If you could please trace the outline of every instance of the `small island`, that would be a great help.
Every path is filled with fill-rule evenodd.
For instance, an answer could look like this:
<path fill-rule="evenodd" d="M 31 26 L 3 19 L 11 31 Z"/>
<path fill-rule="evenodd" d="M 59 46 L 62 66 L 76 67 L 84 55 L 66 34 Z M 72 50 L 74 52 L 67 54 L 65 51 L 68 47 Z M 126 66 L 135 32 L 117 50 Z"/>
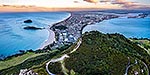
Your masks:
<path fill-rule="evenodd" d="M 28 19 L 29 20 L 25 20 L 24 23 L 32 23 L 32 20 Z"/>
<path fill-rule="evenodd" d="M 28 27 L 24 27 L 24 29 L 29 30 L 41 30 L 45 28 L 41 28 L 32 26 L 26 26 Z"/>

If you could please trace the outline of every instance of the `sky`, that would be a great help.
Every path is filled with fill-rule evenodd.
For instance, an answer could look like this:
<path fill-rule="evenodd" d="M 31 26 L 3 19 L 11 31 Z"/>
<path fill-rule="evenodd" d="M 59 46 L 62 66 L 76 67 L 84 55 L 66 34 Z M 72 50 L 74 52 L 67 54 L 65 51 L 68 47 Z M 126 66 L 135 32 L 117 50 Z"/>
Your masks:
<path fill-rule="evenodd" d="M 42 7 L 57 8 L 103 8 L 118 9 L 150 9 L 150 0 L 0 0 L 0 5 L 27 5 L 27 6 L 29 5 L 33 5 L 38 7 Z"/>

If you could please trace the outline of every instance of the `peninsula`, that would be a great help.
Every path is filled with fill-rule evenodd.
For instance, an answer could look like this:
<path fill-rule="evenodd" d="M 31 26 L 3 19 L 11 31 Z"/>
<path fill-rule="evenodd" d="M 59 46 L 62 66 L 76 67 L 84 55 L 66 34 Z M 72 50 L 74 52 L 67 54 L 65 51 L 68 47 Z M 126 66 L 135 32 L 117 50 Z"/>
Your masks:
<path fill-rule="evenodd" d="M 100 22 L 104 20 L 106 20 L 114 18 L 118 18 L 120 16 L 116 15 L 109 13 L 111 14 L 107 14 L 99 12 L 71 12 L 71 16 L 66 19 L 65 20 L 52 25 L 52 27 L 50 29 L 54 31 L 56 36 L 55 35 L 56 41 L 54 41 L 54 43 L 50 45 L 49 46 L 50 49 L 54 49 L 62 47 L 66 45 L 70 45 L 75 42 L 76 42 L 79 37 L 81 37 L 82 33 L 82 30 L 85 26 L 93 24 Z"/>

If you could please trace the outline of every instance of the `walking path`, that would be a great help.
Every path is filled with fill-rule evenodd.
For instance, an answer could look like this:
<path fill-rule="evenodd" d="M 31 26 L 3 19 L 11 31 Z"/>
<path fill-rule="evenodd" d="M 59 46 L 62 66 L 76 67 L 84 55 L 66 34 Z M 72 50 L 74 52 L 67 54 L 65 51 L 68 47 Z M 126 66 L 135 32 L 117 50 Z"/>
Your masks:
<path fill-rule="evenodd" d="M 124 75 L 128 75 L 128 69 L 132 66 L 136 65 L 138 63 L 136 59 L 134 64 L 130 64 L 130 58 L 128 56 L 129 63 L 128 61 L 128 66 L 127 67 Z"/>
<path fill-rule="evenodd" d="M 50 63 L 54 63 L 57 62 L 62 61 L 66 58 L 68 58 L 70 57 L 66 54 L 62 55 L 60 58 L 52 59 L 48 62 L 46 64 L 46 71 L 47 71 L 49 75 L 56 75 L 52 73 L 51 73 L 48 68 L 48 66 Z M 78 42 L 77 43 L 77 44 L 74 49 L 69 53 L 71 53 L 75 52 L 80 46 L 82 42 L 82 41 L 81 37 Z M 63 66 L 64 66 L 64 65 L 63 64 Z"/>
<path fill-rule="evenodd" d="M 128 72 L 129 68 L 139 63 L 138 62 L 136 59 L 134 64 L 130 64 L 131 62 L 130 63 L 130 58 L 128 57 L 129 62 L 128 60 L 128 66 L 127 67 L 124 75 L 128 75 Z M 149 70 L 147 65 L 142 61 L 141 61 L 144 65 L 146 67 L 147 71 L 148 74 L 146 75 L 149 75 Z"/>

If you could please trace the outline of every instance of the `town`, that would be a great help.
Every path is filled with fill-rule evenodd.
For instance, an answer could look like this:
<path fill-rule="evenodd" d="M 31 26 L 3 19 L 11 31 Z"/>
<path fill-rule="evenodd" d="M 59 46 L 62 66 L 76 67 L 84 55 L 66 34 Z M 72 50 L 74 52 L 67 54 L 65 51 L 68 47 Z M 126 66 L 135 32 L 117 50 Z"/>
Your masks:
<path fill-rule="evenodd" d="M 71 16 L 66 19 L 63 21 L 57 23 L 53 25 L 50 29 L 54 31 L 55 33 L 56 42 L 55 40 L 54 43 L 50 45 L 49 46 L 50 49 L 55 49 L 59 47 L 62 47 L 66 45 L 71 45 L 71 44 L 76 42 L 79 37 L 81 37 L 82 31 L 83 28 L 87 25 L 95 24 L 96 23 L 100 22 L 104 20 L 113 19 L 111 18 L 116 18 L 120 17 L 118 15 L 110 14 L 106 14 L 98 12 L 71 12 Z"/>

